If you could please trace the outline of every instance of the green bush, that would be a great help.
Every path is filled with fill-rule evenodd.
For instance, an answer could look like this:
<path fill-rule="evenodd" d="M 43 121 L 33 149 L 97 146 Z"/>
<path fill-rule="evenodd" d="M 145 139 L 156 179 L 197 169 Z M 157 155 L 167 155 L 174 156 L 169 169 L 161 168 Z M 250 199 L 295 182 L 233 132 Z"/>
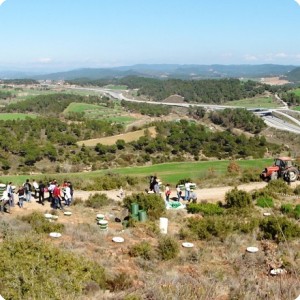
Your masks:
<path fill-rule="evenodd" d="M 63 232 L 64 228 L 64 224 L 63 224 L 56 222 L 49 222 L 42 213 L 38 212 L 33 212 L 33 213 L 21 217 L 21 220 L 26 222 L 30 224 L 33 230 L 38 233 Z"/>
<path fill-rule="evenodd" d="M 111 173 L 107 173 L 109 174 L 92 179 L 92 181 L 88 182 L 84 187 L 82 183 L 81 182 L 82 189 L 87 190 L 110 190 L 120 188 L 121 186 L 124 188 L 129 187 L 133 187 L 139 184 L 141 180 L 137 177 L 127 176 Z"/>
<path fill-rule="evenodd" d="M 289 204 L 282 204 L 280 208 L 280 211 L 284 214 L 288 214 L 292 213 L 293 209 L 293 205 L 288 203 Z"/>
<path fill-rule="evenodd" d="M 132 202 L 133 203 L 137 203 L 139 206 L 139 208 L 146 211 L 148 216 L 149 220 L 155 220 L 160 218 L 165 212 L 165 205 L 164 201 L 161 196 L 156 194 L 137 193 L 131 195 L 124 198 L 123 202 L 126 208 L 127 207 L 130 211 L 131 207 Z"/>
<path fill-rule="evenodd" d="M 205 215 L 219 215 L 223 213 L 224 211 L 224 209 L 218 205 L 211 203 L 198 203 L 200 204 L 194 203 L 192 203 L 188 205 L 187 208 L 188 213 L 193 213 L 191 214 L 198 213 L 202 213 Z"/>
<path fill-rule="evenodd" d="M 294 215 L 295 219 L 300 219 L 300 205 L 296 205 L 295 209 L 294 210 Z"/>
<path fill-rule="evenodd" d="M 219 216 L 210 216 L 203 218 L 189 218 L 187 228 L 191 231 L 192 235 L 196 235 L 198 239 L 203 240 L 209 240 L 215 237 L 219 238 L 223 240 L 229 235 L 235 232 L 238 233 L 250 233 L 257 229 L 259 224 L 258 219 L 249 217 L 240 217 L 237 215 L 223 215 Z M 189 233 L 185 230 L 180 231 L 180 237 L 189 236 Z"/>
<path fill-rule="evenodd" d="M 262 219 L 259 225 L 262 234 L 261 237 L 265 239 L 270 239 L 274 240 L 278 242 L 282 242 L 286 240 L 289 240 L 293 238 L 299 238 L 300 236 L 300 227 L 292 221 L 288 219 L 285 217 L 278 217 L 272 216 L 265 219 Z"/>
<path fill-rule="evenodd" d="M 287 215 L 290 217 L 297 219 L 297 220 L 300 219 L 300 205 L 296 205 L 294 208 L 293 205 L 288 203 L 289 204 L 282 204 L 280 209 L 282 213 L 286 214 Z"/>
<path fill-rule="evenodd" d="M 263 208 L 270 207 L 274 207 L 274 203 L 272 198 L 270 197 L 262 197 L 257 199 L 256 205 Z"/>
<path fill-rule="evenodd" d="M 179 246 L 176 240 L 173 238 L 169 236 L 163 236 L 159 239 L 158 244 L 158 252 L 162 260 L 168 260 L 173 259 L 177 257 L 179 253 Z"/>
<path fill-rule="evenodd" d="M 84 292 L 86 285 L 92 283 L 102 289 L 106 289 L 106 277 L 103 268 L 94 262 L 88 261 L 85 258 L 76 256 L 69 252 L 63 251 L 40 239 L 31 235 L 25 235 L 21 236 L 14 236 L 4 240 L 0 245 L 1 258 L 0 269 L 0 287 L 1 295 L 6 299 L 52 299 L 56 300 L 65 299 L 79 299 Z"/>
<path fill-rule="evenodd" d="M 244 183 L 247 183 L 260 181 L 259 172 L 257 169 L 247 169 L 243 171 L 240 181 Z"/>
<path fill-rule="evenodd" d="M 212 238 L 213 237 L 217 237 L 223 239 L 230 233 L 233 232 L 233 226 L 232 222 L 228 222 L 226 218 L 217 216 L 209 216 L 211 217 L 201 218 L 189 218 L 188 221 L 188 227 L 193 233 L 197 235 L 198 239 L 203 240 L 208 240 Z"/>
<path fill-rule="evenodd" d="M 151 260 L 153 257 L 153 249 L 151 245 L 147 242 L 145 241 L 143 241 L 131 247 L 129 251 L 129 255 L 133 257 L 141 257 L 146 260 Z"/>
<path fill-rule="evenodd" d="M 279 180 L 273 180 L 269 181 L 268 185 L 264 188 L 267 191 L 272 195 L 277 193 L 282 194 L 292 194 L 293 192 L 293 191 L 289 185 L 283 180 L 281 179 L 277 179 Z"/>
<path fill-rule="evenodd" d="M 112 203 L 112 200 L 109 199 L 106 194 L 101 194 L 97 193 L 93 195 L 90 195 L 88 199 L 86 200 L 85 205 L 86 207 L 90 207 L 96 209 L 103 208 L 101 207 L 107 206 Z"/>
<path fill-rule="evenodd" d="M 226 193 L 225 198 L 226 203 L 227 207 L 232 208 L 230 207 L 241 208 L 252 207 L 252 200 L 250 194 L 249 195 L 246 191 L 240 190 L 239 191 L 236 187 L 230 191 Z"/>

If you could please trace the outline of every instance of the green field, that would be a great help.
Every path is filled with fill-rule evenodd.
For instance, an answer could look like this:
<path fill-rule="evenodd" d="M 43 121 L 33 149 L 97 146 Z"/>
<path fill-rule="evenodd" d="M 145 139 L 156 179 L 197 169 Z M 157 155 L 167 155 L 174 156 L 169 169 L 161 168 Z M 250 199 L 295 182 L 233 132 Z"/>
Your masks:
<path fill-rule="evenodd" d="M 298 96 L 300 96 L 300 88 L 293 90 L 292 92 L 296 94 Z"/>
<path fill-rule="evenodd" d="M 37 116 L 32 114 L 18 113 L 0 113 L 0 120 L 5 120 L 3 121 L 10 120 L 15 120 L 20 119 L 18 120 L 23 120 L 27 118 L 36 118 Z"/>
<path fill-rule="evenodd" d="M 123 111 L 121 106 L 116 106 L 113 108 L 109 108 L 103 105 L 98 105 L 82 103 L 72 103 L 65 109 L 64 113 L 73 112 L 80 113 L 84 112 L 85 116 L 86 117 L 92 119 L 101 119 L 105 118 L 113 122 L 123 123 L 125 124 L 129 124 L 136 120 L 135 118 L 125 115 L 123 115 Z"/>
<path fill-rule="evenodd" d="M 274 108 L 279 107 L 278 103 L 275 101 L 270 97 L 259 97 L 257 98 L 250 98 L 239 100 L 233 101 L 229 101 L 223 104 L 226 104 L 224 105 L 238 106 L 248 108 Z"/>
<path fill-rule="evenodd" d="M 181 179 L 190 178 L 194 181 L 198 181 L 212 173 L 216 177 L 226 173 L 229 162 L 227 159 L 223 161 L 212 161 L 194 162 L 172 163 L 168 163 L 149 166 L 133 167 L 119 168 L 107 170 L 108 169 L 89 172 L 87 173 L 47 174 L 32 176 L 27 175 L 11 176 L 2 176 L 1 179 L 4 183 L 12 181 L 14 185 L 22 184 L 28 178 L 33 179 L 31 178 L 39 179 L 45 176 L 49 178 L 55 178 L 59 181 L 63 181 L 65 179 L 85 181 L 105 174 L 109 172 L 118 174 L 135 176 L 140 177 L 145 177 L 154 174 L 160 178 L 163 182 L 167 182 L 174 185 Z M 246 169 L 255 168 L 262 169 L 267 166 L 272 164 L 273 160 L 271 159 L 257 159 L 255 160 L 241 160 L 237 162 L 242 169 Z"/>
<path fill-rule="evenodd" d="M 114 90 L 126 90 L 128 87 L 125 85 L 108 85 L 103 87 L 104 88 Z"/>

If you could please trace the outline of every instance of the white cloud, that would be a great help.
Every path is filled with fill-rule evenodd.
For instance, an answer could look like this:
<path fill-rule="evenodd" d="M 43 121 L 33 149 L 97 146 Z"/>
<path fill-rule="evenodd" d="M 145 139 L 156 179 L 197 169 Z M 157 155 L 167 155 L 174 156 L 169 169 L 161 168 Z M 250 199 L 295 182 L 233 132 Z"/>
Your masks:
<path fill-rule="evenodd" d="M 0 7 L 5 1 L 7 0 L 0 0 Z"/>
<path fill-rule="evenodd" d="M 248 55 L 248 54 L 244 56 L 244 59 L 247 61 L 256 61 L 258 58 L 257 57 L 253 55 Z"/>
<path fill-rule="evenodd" d="M 37 62 L 40 63 L 46 63 L 44 64 L 52 62 L 52 59 L 50 58 L 41 58 L 37 59 Z"/>
<path fill-rule="evenodd" d="M 300 0 L 296 0 L 294 1 L 300 5 Z"/>

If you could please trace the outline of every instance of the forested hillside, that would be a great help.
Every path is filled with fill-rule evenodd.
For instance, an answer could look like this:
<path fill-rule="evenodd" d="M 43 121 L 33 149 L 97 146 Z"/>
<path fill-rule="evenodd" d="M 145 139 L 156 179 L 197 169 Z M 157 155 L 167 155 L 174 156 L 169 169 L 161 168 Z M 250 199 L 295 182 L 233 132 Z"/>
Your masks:
<path fill-rule="evenodd" d="M 102 79 L 93 81 L 82 79 L 71 81 L 69 81 L 70 84 L 91 85 L 102 87 L 109 84 L 120 84 L 125 85 L 130 89 L 138 89 L 138 96 L 144 96 L 155 101 L 161 101 L 172 95 L 176 94 L 182 96 L 186 102 L 201 103 L 209 103 L 220 104 L 228 101 L 237 100 L 245 98 L 250 98 L 260 94 L 266 91 L 274 91 L 275 88 L 267 85 L 252 81 L 241 81 L 237 79 L 226 79 L 186 80 L 175 79 L 163 80 L 148 78 L 131 76 L 119 79 L 107 80 Z"/>

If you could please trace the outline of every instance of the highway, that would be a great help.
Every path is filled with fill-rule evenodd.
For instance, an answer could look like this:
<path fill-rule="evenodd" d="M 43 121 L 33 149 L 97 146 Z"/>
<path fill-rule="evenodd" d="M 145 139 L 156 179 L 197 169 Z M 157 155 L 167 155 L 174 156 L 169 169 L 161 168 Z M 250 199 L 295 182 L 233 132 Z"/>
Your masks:
<path fill-rule="evenodd" d="M 283 112 L 289 110 L 288 105 L 275 93 L 275 98 L 282 103 L 283 106 L 276 109 L 262 109 L 261 107 L 249 109 L 262 118 L 267 125 L 274 128 L 298 134 L 300 134 L 300 121 Z M 72 87 L 66 87 L 70 89 L 93 91 L 100 93 L 114 98 L 119 100 L 123 100 L 131 102 L 146 103 L 156 105 L 161 105 L 161 104 L 170 106 L 185 107 L 187 108 L 191 106 L 202 107 L 206 109 L 213 110 L 221 110 L 226 108 L 230 108 L 234 109 L 239 108 L 246 108 L 244 107 L 232 106 L 218 105 L 198 103 L 194 104 L 190 103 L 165 103 L 143 100 L 139 100 L 125 97 L 121 91 L 116 91 L 108 89 L 100 88 L 73 87 Z M 284 120 L 274 116 L 272 116 L 272 112 L 275 112 L 280 115 L 284 118 Z M 284 121 L 289 119 L 291 122 Z"/>
<path fill-rule="evenodd" d="M 273 116 L 262 116 L 263 119 L 268 126 L 285 131 L 294 132 L 292 133 L 300 134 L 300 127 L 296 125 L 289 123 L 277 117 Z"/>

